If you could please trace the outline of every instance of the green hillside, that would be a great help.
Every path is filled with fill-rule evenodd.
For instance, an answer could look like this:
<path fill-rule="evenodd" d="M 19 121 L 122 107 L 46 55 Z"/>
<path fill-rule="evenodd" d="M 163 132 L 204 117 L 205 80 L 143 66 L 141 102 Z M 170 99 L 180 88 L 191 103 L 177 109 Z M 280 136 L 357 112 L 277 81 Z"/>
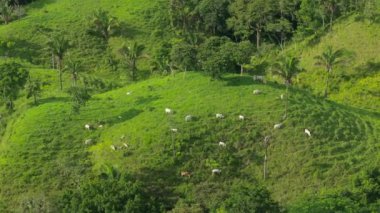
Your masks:
<path fill-rule="evenodd" d="M 380 24 L 358 21 L 358 16 L 350 16 L 350 17 L 342 19 L 335 25 L 333 31 L 322 36 L 312 37 L 302 42 L 294 44 L 289 48 L 289 51 L 301 52 L 301 65 L 308 71 L 299 75 L 299 79 L 300 84 L 312 89 L 316 94 L 323 94 L 325 74 L 323 68 L 315 66 L 316 61 L 314 57 L 321 54 L 327 46 L 332 46 L 336 49 L 342 48 L 354 54 L 354 57 L 344 65 L 334 70 L 333 91 L 331 99 L 341 103 L 376 111 L 380 108 L 379 102 L 380 86 L 379 66 L 380 60 L 379 50 L 380 42 Z"/>
<path fill-rule="evenodd" d="M 246 38 L 238 33 L 246 33 L 245 28 L 231 27 L 231 17 L 239 11 L 243 14 L 249 1 L 231 0 L 158 1 L 144 0 L 38 0 L 24 6 L 26 15 L 5 24 L 0 20 L 0 67 L 15 61 L 30 72 L 14 101 L 15 109 L 9 109 L 4 87 L 0 92 L 0 212 L 255 212 L 377 212 L 380 208 L 380 69 L 380 20 L 368 21 L 363 13 L 354 7 L 337 10 L 332 31 L 328 30 L 327 19 L 310 29 L 315 32 L 300 37 L 301 25 L 314 24 L 315 13 L 312 0 L 278 1 L 257 0 L 259 6 L 271 3 L 291 2 L 292 13 L 260 14 L 269 20 L 290 19 L 289 25 L 280 22 L 263 28 L 261 48 L 254 32 Z M 344 65 L 334 67 L 328 97 L 322 97 L 325 86 L 326 70 L 316 65 L 316 58 L 329 46 L 350 52 L 352 56 Z M 118 20 L 117 29 L 107 42 L 89 33 L 90 16 L 100 8 Z M 63 56 L 63 90 L 59 89 L 58 69 L 52 68 L 52 54 L 58 58 L 48 43 L 56 33 L 63 35 L 69 42 L 68 49 Z M 276 62 L 282 62 L 282 56 L 300 60 L 295 67 L 302 71 L 287 79 L 274 73 Z M 92 97 L 75 111 L 75 97 L 69 91 L 74 88 L 85 90 Z M 125 51 L 130 51 L 134 41 L 145 46 L 133 63 L 130 55 L 122 54 L 120 48 L 125 44 L 129 45 Z M 41 82 L 41 92 L 37 97 L 38 103 L 33 103 L 33 98 L 26 98 L 32 79 Z M 66 66 L 72 60 L 80 62 L 79 71 L 74 73 Z M 276 40 L 279 35 L 289 37 L 284 48 Z M 283 34 L 277 31 L 287 27 L 294 29 Z M 129 75 L 134 68 L 138 74 L 136 80 Z M 240 75 L 240 67 L 250 68 Z M 165 113 L 166 108 L 172 109 L 174 113 Z M 224 115 L 223 120 L 215 116 L 219 113 Z M 266 80 L 253 80 L 252 75 Z M 372 11 L 367 4 L 363 11 Z M 302 17 L 302 13 L 309 13 L 310 17 Z M 289 83 L 289 91 L 283 82 Z"/>
<path fill-rule="evenodd" d="M 93 172 L 98 173 L 105 164 L 109 164 L 121 171 L 129 172 L 159 188 L 161 183 L 170 194 L 187 197 L 190 192 L 180 191 L 175 193 L 174 188 L 178 190 L 211 182 L 222 183 L 235 178 L 254 178 L 262 181 L 262 167 L 264 154 L 263 141 L 265 136 L 270 135 L 272 141 L 269 150 L 269 177 L 266 184 L 277 200 L 287 203 L 299 197 L 302 193 L 328 187 L 340 186 L 349 183 L 349 178 L 365 166 L 376 165 L 379 161 L 379 115 L 353 109 L 318 99 L 306 93 L 295 90 L 291 100 L 289 119 L 284 122 L 284 129 L 274 130 L 272 126 L 280 122 L 284 112 L 283 103 L 279 98 L 285 89 L 277 85 L 254 84 L 249 77 L 228 76 L 222 81 L 214 82 L 198 74 L 189 74 L 151 80 L 95 96 L 82 111 L 81 115 L 72 115 L 66 98 L 46 99 L 44 103 L 25 112 L 7 128 L 1 148 L 1 172 L 2 198 L 12 206 L 16 207 L 27 200 L 40 199 L 58 195 L 63 189 L 83 180 Z M 221 168 L 224 174 L 216 179 L 210 175 L 213 168 Z M 187 181 L 179 176 L 180 171 L 191 171 L 193 177 Z M 110 145 L 121 146 L 127 142 L 128 148 L 124 150 L 112 151 Z M 166 115 L 164 110 L 167 106 L 175 110 L 174 115 Z M 93 124 L 97 130 L 85 131 L 84 124 Z M 189 114 L 195 116 L 195 121 L 185 122 L 184 117 Z M 313 137 L 309 138 L 304 134 L 304 128 L 310 128 Z M 93 139 L 96 143 L 87 147 L 84 143 L 86 139 Z M 223 113 L 226 119 L 220 120 L 215 118 L 215 113 Z M 218 141 L 225 141 L 227 145 L 226 149 L 218 147 Z M 254 88 L 264 92 L 260 95 L 252 95 Z M 239 114 L 245 115 L 245 121 L 238 121 Z M 179 133 L 171 133 L 170 128 L 177 128 Z M 102 128 L 96 127 L 101 123 L 105 126 Z M 149 175 L 150 170 L 155 175 Z"/>

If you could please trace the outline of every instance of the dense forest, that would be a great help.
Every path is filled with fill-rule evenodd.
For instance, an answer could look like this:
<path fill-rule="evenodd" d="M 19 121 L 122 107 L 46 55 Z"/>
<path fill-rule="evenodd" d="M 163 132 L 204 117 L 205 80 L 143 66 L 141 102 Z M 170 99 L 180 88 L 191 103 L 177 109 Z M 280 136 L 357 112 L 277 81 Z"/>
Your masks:
<path fill-rule="evenodd" d="M 0 174 L 0 212 L 368 212 L 380 212 L 380 111 L 380 33 L 380 2 L 376 0 L 182 0 L 100 1 L 0 0 Z"/>

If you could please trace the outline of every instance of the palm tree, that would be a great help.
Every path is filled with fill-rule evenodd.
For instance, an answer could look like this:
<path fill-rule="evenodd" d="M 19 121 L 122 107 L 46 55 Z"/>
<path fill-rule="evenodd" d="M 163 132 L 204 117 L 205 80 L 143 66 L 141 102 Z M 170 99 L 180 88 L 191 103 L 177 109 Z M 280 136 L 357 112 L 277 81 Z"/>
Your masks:
<path fill-rule="evenodd" d="M 8 0 L 0 0 L 0 15 L 3 20 L 5 24 L 8 24 L 11 19 L 12 14 L 13 10 L 13 7 L 10 5 Z"/>
<path fill-rule="evenodd" d="M 328 90 L 330 78 L 333 71 L 333 68 L 337 65 L 342 64 L 346 61 L 344 60 L 345 52 L 343 49 L 334 50 L 332 47 L 333 46 L 328 46 L 327 48 L 322 54 L 315 57 L 316 63 L 317 66 L 321 66 L 324 67 L 327 73 L 325 85 L 324 97 L 326 98 L 328 95 Z"/>
<path fill-rule="evenodd" d="M 82 66 L 81 62 L 73 59 L 69 59 L 65 68 L 66 71 L 67 69 L 70 73 L 72 77 L 73 82 L 73 86 L 77 86 L 77 82 L 79 77 L 78 75 L 82 68 Z"/>
<path fill-rule="evenodd" d="M 64 56 L 67 51 L 69 48 L 70 47 L 69 42 L 64 36 L 60 35 L 56 35 L 55 37 L 54 35 L 48 43 L 48 46 L 53 55 L 55 56 L 58 61 L 57 66 L 58 64 L 59 76 L 60 88 L 62 91 L 63 87 L 62 77 L 63 69 L 63 62 Z"/>
<path fill-rule="evenodd" d="M 32 80 L 29 74 L 29 77 L 28 82 L 26 86 L 27 98 L 29 98 L 33 97 L 34 102 L 35 106 L 38 102 L 37 98 L 39 97 L 42 91 L 43 82 L 42 84 L 38 79 Z"/>
<path fill-rule="evenodd" d="M 292 79 L 298 74 L 304 70 L 299 67 L 300 60 L 297 58 L 293 57 L 289 56 L 291 57 L 282 58 L 276 63 L 272 65 L 272 71 L 273 75 L 277 75 L 283 79 L 286 86 L 286 98 L 285 113 L 285 117 L 287 117 L 288 103 L 288 93 L 289 87 L 292 83 Z"/>
<path fill-rule="evenodd" d="M 119 51 L 124 58 L 126 63 L 129 67 L 131 71 L 131 75 L 132 81 L 134 81 L 136 77 L 137 65 L 137 60 L 143 56 L 142 54 L 145 48 L 144 45 L 139 44 L 136 42 L 135 42 L 130 46 L 125 46 L 127 45 L 123 44 L 122 48 L 119 49 Z"/>
<path fill-rule="evenodd" d="M 118 25 L 117 19 L 113 17 L 109 16 L 109 12 L 104 10 L 100 9 L 94 12 L 92 16 L 90 21 L 91 27 L 90 32 L 101 37 L 102 37 L 105 42 L 108 42 L 109 39 L 115 27 L 116 29 Z"/>

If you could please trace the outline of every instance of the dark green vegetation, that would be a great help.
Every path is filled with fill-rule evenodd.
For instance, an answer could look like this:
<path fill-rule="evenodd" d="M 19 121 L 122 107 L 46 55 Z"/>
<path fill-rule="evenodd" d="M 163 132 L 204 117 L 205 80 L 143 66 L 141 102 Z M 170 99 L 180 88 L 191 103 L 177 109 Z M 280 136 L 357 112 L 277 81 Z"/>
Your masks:
<path fill-rule="evenodd" d="M 27 1 L 0 1 L 0 14 L 3 22 L 0 28 L 0 212 L 7 212 L 311 212 L 379 212 L 380 192 L 380 142 L 380 101 L 379 2 L 375 0 L 358 1 L 342 0 L 191 0 L 166 0 L 60 1 L 38 0 L 24 6 Z M 216 118 L 217 113 L 223 114 L 223 119 Z M 166 108 L 172 109 L 172 113 L 165 113 Z"/>

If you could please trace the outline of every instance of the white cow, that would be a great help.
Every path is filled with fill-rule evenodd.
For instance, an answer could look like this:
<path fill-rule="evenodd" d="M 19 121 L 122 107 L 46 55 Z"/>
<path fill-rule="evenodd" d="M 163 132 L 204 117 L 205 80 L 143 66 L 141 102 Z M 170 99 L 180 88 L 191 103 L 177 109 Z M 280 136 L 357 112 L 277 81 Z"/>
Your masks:
<path fill-rule="evenodd" d="M 213 169 L 212 171 L 212 175 L 219 174 L 221 173 L 221 170 L 219 169 Z"/>
<path fill-rule="evenodd" d="M 128 148 L 128 144 L 124 143 L 123 144 L 124 148 Z"/>
<path fill-rule="evenodd" d="M 243 121 L 244 119 L 245 121 L 245 117 L 243 115 L 239 115 L 239 120 Z"/>
<path fill-rule="evenodd" d="M 226 147 L 226 143 L 224 142 L 219 142 L 219 146 L 222 147 Z"/>
<path fill-rule="evenodd" d="M 192 115 L 187 115 L 185 118 L 186 123 L 187 122 L 190 122 L 192 119 Z"/>
<path fill-rule="evenodd" d="M 117 150 L 116 146 L 112 145 L 111 144 L 110 148 L 115 151 Z"/>
<path fill-rule="evenodd" d="M 178 129 L 174 128 L 173 128 L 170 130 L 174 133 L 177 133 L 178 131 Z"/>
<path fill-rule="evenodd" d="M 91 130 L 91 128 L 92 128 L 90 124 L 85 124 L 85 129 L 87 130 Z"/>
<path fill-rule="evenodd" d="M 93 141 L 92 139 L 89 139 L 85 140 L 84 144 L 85 142 L 85 145 L 90 145 L 94 142 Z"/>
<path fill-rule="evenodd" d="M 265 76 L 259 75 L 254 75 L 253 78 L 254 81 L 260 81 L 264 82 L 265 80 Z"/>
<path fill-rule="evenodd" d="M 310 130 L 306 129 L 305 128 L 305 132 L 304 130 L 305 134 L 306 134 L 310 137 L 311 137 L 311 133 Z"/>
<path fill-rule="evenodd" d="M 253 93 L 255 95 L 256 95 L 263 93 L 259 90 L 254 90 Z"/>
<path fill-rule="evenodd" d="M 99 125 L 98 128 L 103 128 L 104 126 L 103 125 Z"/>
<path fill-rule="evenodd" d="M 274 129 L 281 129 L 283 125 L 281 122 L 280 124 L 276 124 L 274 125 Z"/>
<path fill-rule="evenodd" d="M 165 108 L 165 113 L 168 114 L 172 114 L 173 112 L 173 110 L 169 108 Z"/>
<path fill-rule="evenodd" d="M 219 113 L 217 115 L 216 113 L 216 118 L 221 119 L 225 118 L 224 117 L 224 115 Z"/>
<path fill-rule="evenodd" d="M 130 91 L 129 91 L 125 94 L 130 95 L 133 93 Z"/>

